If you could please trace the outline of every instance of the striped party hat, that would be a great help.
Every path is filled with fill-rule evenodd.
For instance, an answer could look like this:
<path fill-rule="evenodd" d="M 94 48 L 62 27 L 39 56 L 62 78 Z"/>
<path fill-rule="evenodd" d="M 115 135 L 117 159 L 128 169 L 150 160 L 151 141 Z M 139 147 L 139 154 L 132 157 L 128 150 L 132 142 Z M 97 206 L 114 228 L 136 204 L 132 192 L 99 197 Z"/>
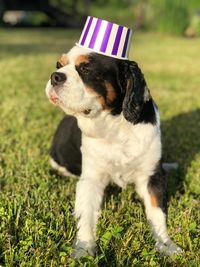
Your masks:
<path fill-rule="evenodd" d="M 76 45 L 92 50 L 97 53 L 103 54 L 108 56 L 117 58 L 122 59 L 128 59 L 130 44 L 132 33 L 131 29 L 111 22 L 90 16 L 88 16 L 79 41 Z"/>

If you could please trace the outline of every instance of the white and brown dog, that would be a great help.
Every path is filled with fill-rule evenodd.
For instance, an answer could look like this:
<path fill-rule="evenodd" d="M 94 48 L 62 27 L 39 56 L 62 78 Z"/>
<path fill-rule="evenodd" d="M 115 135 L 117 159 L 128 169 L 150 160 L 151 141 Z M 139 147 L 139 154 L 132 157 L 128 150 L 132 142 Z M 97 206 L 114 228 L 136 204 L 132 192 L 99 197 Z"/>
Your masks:
<path fill-rule="evenodd" d="M 62 120 L 55 134 L 51 151 L 51 162 L 52 166 L 67 175 L 80 175 L 80 179 L 77 184 L 76 194 L 75 213 L 78 223 L 77 238 L 75 244 L 75 257 L 86 255 L 94 255 L 96 244 L 95 228 L 105 188 L 110 183 L 114 183 L 122 187 L 134 183 L 137 192 L 144 201 L 147 218 L 153 231 L 158 251 L 171 255 L 182 251 L 168 236 L 166 224 L 167 205 L 166 194 L 166 180 L 162 170 L 161 161 L 161 143 L 159 113 L 151 96 L 143 75 L 136 62 L 117 59 L 95 53 L 75 45 L 67 54 L 62 56 L 57 63 L 58 70 L 51 75 L 46 87 L 46 92 L 50 101 L 62 108 L 68 115 Z"/>

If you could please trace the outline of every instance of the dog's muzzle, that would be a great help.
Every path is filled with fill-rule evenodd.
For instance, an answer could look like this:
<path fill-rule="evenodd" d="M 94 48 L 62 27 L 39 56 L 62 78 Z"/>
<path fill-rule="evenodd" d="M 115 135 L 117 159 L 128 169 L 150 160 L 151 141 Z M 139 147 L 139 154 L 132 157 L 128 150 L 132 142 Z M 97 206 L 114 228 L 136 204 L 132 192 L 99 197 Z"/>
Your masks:
<path fill-rule="evenodd" d="M 66 75 L 63 73 L 59 72 L 56 72 L 52 73 L 52 74 L 50 78 L 51 80 L 51 85 L 54 86 L 59 86 L 63 84 L 67 79 Z"/>

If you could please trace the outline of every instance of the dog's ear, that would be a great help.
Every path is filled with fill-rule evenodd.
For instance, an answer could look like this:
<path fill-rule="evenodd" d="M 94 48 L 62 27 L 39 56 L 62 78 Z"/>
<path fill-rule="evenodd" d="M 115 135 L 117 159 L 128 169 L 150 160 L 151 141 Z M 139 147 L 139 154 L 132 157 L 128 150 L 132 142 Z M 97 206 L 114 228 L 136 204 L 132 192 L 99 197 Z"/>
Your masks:
<path fill-rule="evenodd" d="M 58 60 L 56 64 L 56 68 L 58 69 L 63 67 L 68 64 L 68 59 L 67 54 L 62 54 L 62 55 Z"/>
<path fill-rule="evenodd" d="M 148 101 L 151 97 L 149 90 L 146 84 L 146 82 L 142 73 L 136 62 L 132 61 L 121 61 L 120 64 L 119 71 L 121 88 L 125 96 L 124 97 L 122 108 L 123 114 L 126 120 L 135 124 L 139 121 L 140 115 L 143 108 L 144 103 Z"/>

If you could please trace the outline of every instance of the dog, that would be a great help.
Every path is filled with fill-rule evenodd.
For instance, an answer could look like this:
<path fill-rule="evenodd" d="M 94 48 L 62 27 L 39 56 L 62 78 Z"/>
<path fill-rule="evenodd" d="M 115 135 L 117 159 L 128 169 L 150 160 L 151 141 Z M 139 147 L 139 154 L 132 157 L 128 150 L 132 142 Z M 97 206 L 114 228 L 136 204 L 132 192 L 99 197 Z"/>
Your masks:
<path fill-rule="evenodd" d="M 46 86 L 46 93 L 50 101 L 61 108 L 67 115 L 61 122 L 55 134 L 51 150 L 51 166 L 68 176 L 75 175 L 80 176 L 76 189 L 75 214 L 77 221 L 77 232 L 74 255 L 75 259 L 87 255 L 95 255 L 96 247 L 96 236 L 95 229 L 105 189 L 109 183 L 113 183 L 123 188 L 130 184 L 135 184 L 136 191 L 144 202 L 146 214 L 156 242 L 155 248 L 166 255 L 180 254 L 182 250 L 170 238 L 167 232 L 166 219 L 167 213 L 166 180 L 161 163 L 162 151 L 159 114 L 158 109 L 150 93 L 143 75 L 136 62 L 114 58 L 99 54 L 82 47 L 74 46 L 67 54 L 63 54 L 57 63 L 57 71 L 53 72 Z"/>

